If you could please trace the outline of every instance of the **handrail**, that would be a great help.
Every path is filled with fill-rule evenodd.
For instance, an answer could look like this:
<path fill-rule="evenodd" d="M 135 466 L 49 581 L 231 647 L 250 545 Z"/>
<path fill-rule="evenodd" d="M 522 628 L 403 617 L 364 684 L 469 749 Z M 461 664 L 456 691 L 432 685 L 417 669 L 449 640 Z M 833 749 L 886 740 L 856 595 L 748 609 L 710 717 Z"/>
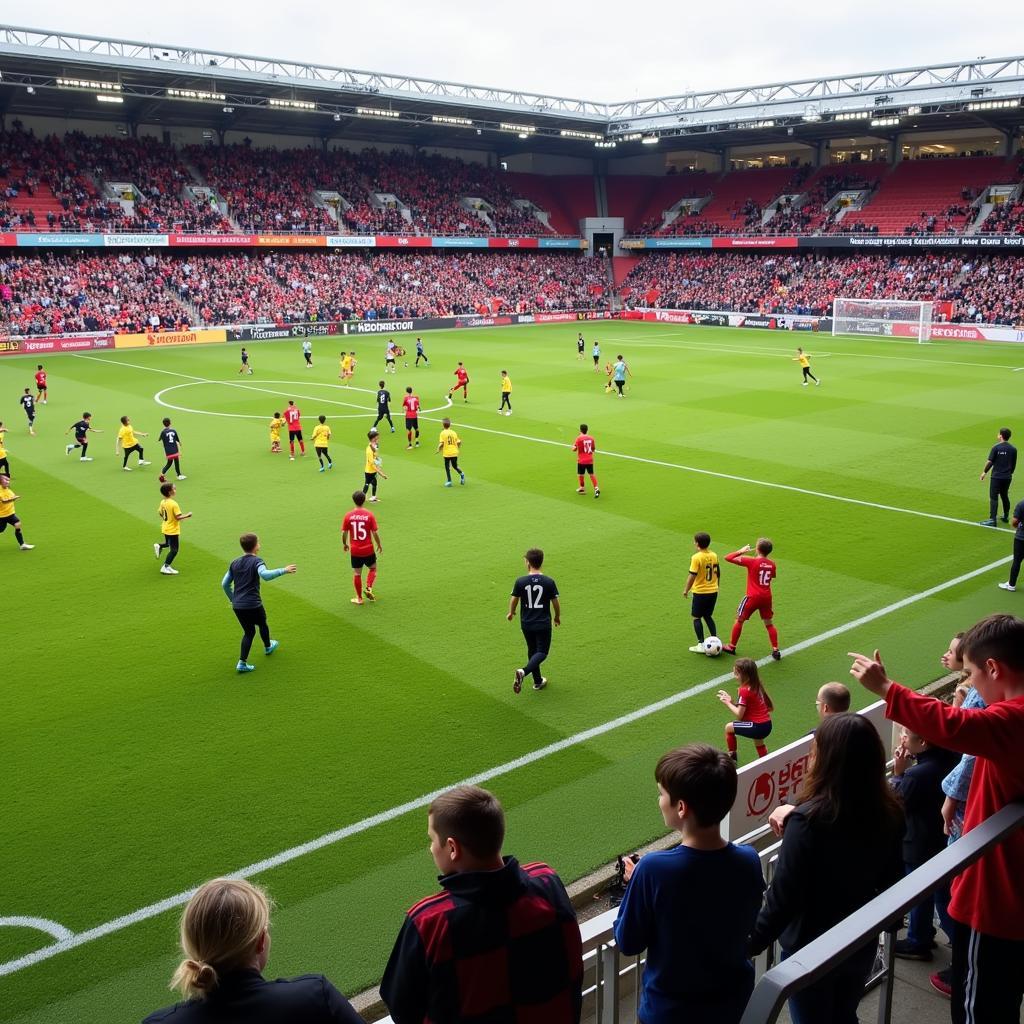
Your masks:
<path fill-rule="evenodd" d="M 1024 802 L 1016 802 L 1005 807 L 860 909 L 763 975 L 756 986 L 741 1020 L 741 1024 L 774 1024 L 784 1003 L 789 996 L 821 978 L 859 949 L 875 939 L 887 926 L 955 876 L 1024 824 Z"/>

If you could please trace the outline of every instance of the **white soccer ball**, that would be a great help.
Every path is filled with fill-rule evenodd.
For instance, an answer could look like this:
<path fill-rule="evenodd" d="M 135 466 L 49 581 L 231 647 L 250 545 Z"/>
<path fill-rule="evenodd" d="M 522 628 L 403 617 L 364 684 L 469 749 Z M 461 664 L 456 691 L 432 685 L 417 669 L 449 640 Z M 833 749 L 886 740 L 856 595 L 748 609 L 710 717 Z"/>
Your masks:
<path fill-rule="evenodd" d="M 716 657 L 721 654 L 724 646 L 718 637 L 712 636 L 707 638 L 702 642 L 701 646 L 704 654 L 709 657 Z"/>

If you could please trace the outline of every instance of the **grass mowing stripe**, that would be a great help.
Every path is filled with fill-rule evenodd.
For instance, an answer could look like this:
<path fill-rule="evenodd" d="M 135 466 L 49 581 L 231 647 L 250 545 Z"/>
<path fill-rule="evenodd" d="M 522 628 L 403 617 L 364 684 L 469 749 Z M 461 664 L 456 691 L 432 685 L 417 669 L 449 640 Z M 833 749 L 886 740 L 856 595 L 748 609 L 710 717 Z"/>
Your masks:
<path fill-rule="evenodd" d="M 558 741 L 455 783 L 451 783 L 422 796 L 237 870 L 227 877 L 247 878 L 277 867 L 323 848 L 427 806 L 439 795 L 455 785 L 481 784 L 555 754 L 655 714 L 732 679 L 730 671 L 611 720 Z M 0 976 L 9 975 L 52 957 L 148 919 L 187 903 L 196 889 L 190 889 L 69 937 L 47 947 L 0 965 Z M 1012 557 L 1007 556 L 799 642 L 785 649 L 788 655 L 807 649 L 959 585 L 1009 563 Z M 772 658 L 766 657 L 758 660 L 759 665 L 768 664 Z"/>

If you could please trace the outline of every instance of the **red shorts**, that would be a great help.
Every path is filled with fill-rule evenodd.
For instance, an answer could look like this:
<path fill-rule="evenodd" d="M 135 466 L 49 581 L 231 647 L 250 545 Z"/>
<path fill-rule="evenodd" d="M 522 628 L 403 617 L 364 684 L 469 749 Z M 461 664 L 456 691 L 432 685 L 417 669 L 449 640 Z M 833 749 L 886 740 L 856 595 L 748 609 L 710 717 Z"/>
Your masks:
<path fill-rule="evenodd" d="M 745 622 L 752 617 L 755 611 L 759 612 L 762 620 L 771 620 L 773 616 L 772 595 L 746 595 L 741 601 L 738 607 L 737 614 L 738 619 Z"/>

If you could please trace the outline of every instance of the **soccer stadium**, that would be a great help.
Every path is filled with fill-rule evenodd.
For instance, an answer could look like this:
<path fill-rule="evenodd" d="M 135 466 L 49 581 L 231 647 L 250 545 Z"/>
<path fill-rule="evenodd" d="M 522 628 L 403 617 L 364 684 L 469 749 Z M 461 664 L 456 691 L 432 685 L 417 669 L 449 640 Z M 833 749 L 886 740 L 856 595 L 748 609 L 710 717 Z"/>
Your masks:
<path fill-rule="evenodd" d="M 199 21 L 170 11 L 149 42 L 118 38 L 114 12 L 95 12 L 107 35 L 0 26 L 0 569 L 4 642 L 0 691 L 0 1023 L 367 1021 L 400 1024 L 1020 1022 L 1022 994 L 1024 831 L 1024 505 L 1015 445 L 1024 433 L 1024 55 L 890 67 L 866 42 L 847 66 L 823 50 L 817 78 L 723 61 L 708 87 L 666 77 L 660 94 L 614 102 L 536 92 L 530 59 L 513 65 L 517 88 L 465 84 L 457 53 L 439 54 L 434 76 L 345 66 L 395 67 L 386 48 L 305 63 L 269 20 L 250 53 L 215 46 Z M 602 55 L 609 93 L 636 95 L 622 51 Z M 989 26 L 989 49 L 1013 49 L 1012 34 Z"/>

